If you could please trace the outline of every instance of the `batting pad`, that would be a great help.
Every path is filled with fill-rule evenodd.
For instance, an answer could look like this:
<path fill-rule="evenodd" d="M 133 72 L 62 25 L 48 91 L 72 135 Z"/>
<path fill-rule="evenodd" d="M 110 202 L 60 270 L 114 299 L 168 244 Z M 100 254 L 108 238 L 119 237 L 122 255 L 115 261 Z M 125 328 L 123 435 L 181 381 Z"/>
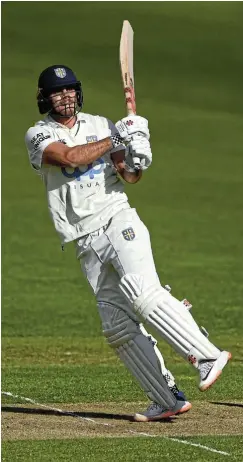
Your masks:
<path fill-rule="evenodd" d="M 123 292 L 133 304 L 134 311 L 156 329 L 159 333 L 181 356 L 185 358 L 197 368 L 199 361 L 204 360 L 214 359 L 218 358 L 220 354 L 220 350 L 213 345 L 202 333 L 188 310 L 180 302 L 161 286 L 152 286 L 147 289 L 142 289 L 139 296 L 137 297 L 138 292 L 139 278 L 134 285 L 135 275 L 125 275 L 121 280 L 120 287 Z"/>
<path fill-rule="evenodd" d="M 152 343 L 149 338 L 142 333 L 139 324 L 130 319 L 126 313 L 108 304 L 100 303 L 98 304 L 103 323 L 103 332 L 109 344 L 116 352 L 125 365 L 131 373 L 137 380 L 142 388 L 150 399 L 161 405 L 166 409 L 172 409 L 176 404 L 176 399 L 174 395 L 171 391 L 161 371 L 160 362 L 156 354 Z"/>

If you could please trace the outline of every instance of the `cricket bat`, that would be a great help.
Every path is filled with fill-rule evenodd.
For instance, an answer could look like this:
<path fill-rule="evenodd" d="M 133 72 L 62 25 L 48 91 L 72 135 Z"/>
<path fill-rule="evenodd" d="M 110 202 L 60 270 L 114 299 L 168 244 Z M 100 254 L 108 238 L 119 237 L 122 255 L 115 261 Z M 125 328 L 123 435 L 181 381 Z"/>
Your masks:
<path fill-rule="evenodd" d="M 124 90 L 127 115 L 136 114 L 135 85 L 134 84 L 133 55 L 133 41 L 134 33 L 131 25 L 128 20 L 124 20 L 122 30 L 120 42 L 120 64 L 122 79 Z M 140 169 L 140 158 L 133 157 L 134 165 L 136 169 Z"/>

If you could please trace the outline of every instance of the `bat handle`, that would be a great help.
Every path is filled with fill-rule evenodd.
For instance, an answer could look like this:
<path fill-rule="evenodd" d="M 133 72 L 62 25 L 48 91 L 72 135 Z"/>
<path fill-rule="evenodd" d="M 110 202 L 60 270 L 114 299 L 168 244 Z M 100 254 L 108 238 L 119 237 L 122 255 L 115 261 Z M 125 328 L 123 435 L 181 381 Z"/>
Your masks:
<path fill-rule="evenodd" d="M 129 106 L 127 104 L 127 115 L 136 115 L 136 109 L 135 102 L 133 105 Z M 135 170 L 140 170 L 141 164 L 141 162 L 139 158 L 138 157 L 134 157 L 133 160 Z"/>
<path fill-rule="evenodd" d="M 141 164 L 140 159 L 138 157 L 134 157 L 133 160 L 135 170 L 140 170 Z"/>

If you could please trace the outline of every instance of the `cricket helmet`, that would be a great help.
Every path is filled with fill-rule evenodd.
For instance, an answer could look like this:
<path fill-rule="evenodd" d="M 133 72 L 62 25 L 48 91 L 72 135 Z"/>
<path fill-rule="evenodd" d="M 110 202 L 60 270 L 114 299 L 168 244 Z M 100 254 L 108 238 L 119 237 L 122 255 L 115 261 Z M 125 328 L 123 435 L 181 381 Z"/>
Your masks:
<path fill-rule="evenodd" d="M 60 91 L 64 88 L 71 88 L 75 89 L 76 93 L 77 102 L 77 106 L 81 109 L 83 104 L 83 94 L 81 84 L 77 79 L 73 71 L 68 67 L 64 65 L 52 65 L 41 72 L 38 81 L 38 87 L 37 100 L 39 111 L 42 114 L 49 112 L 55 112 L 52 106 L 49 96 L 56 91 Z"/>

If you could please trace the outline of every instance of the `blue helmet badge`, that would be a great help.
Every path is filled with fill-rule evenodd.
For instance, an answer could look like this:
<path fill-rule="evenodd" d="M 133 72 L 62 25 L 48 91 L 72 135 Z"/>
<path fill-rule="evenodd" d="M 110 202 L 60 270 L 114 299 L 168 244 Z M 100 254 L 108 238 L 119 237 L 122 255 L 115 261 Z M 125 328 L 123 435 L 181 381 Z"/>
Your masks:
<path fill-rule="evenodd" d="M 65 68 L 55 68 L 54 71 L 57 77 L 61 78 L 65 78 L 67 74 L 66 75 L 66 71 Z"/>

